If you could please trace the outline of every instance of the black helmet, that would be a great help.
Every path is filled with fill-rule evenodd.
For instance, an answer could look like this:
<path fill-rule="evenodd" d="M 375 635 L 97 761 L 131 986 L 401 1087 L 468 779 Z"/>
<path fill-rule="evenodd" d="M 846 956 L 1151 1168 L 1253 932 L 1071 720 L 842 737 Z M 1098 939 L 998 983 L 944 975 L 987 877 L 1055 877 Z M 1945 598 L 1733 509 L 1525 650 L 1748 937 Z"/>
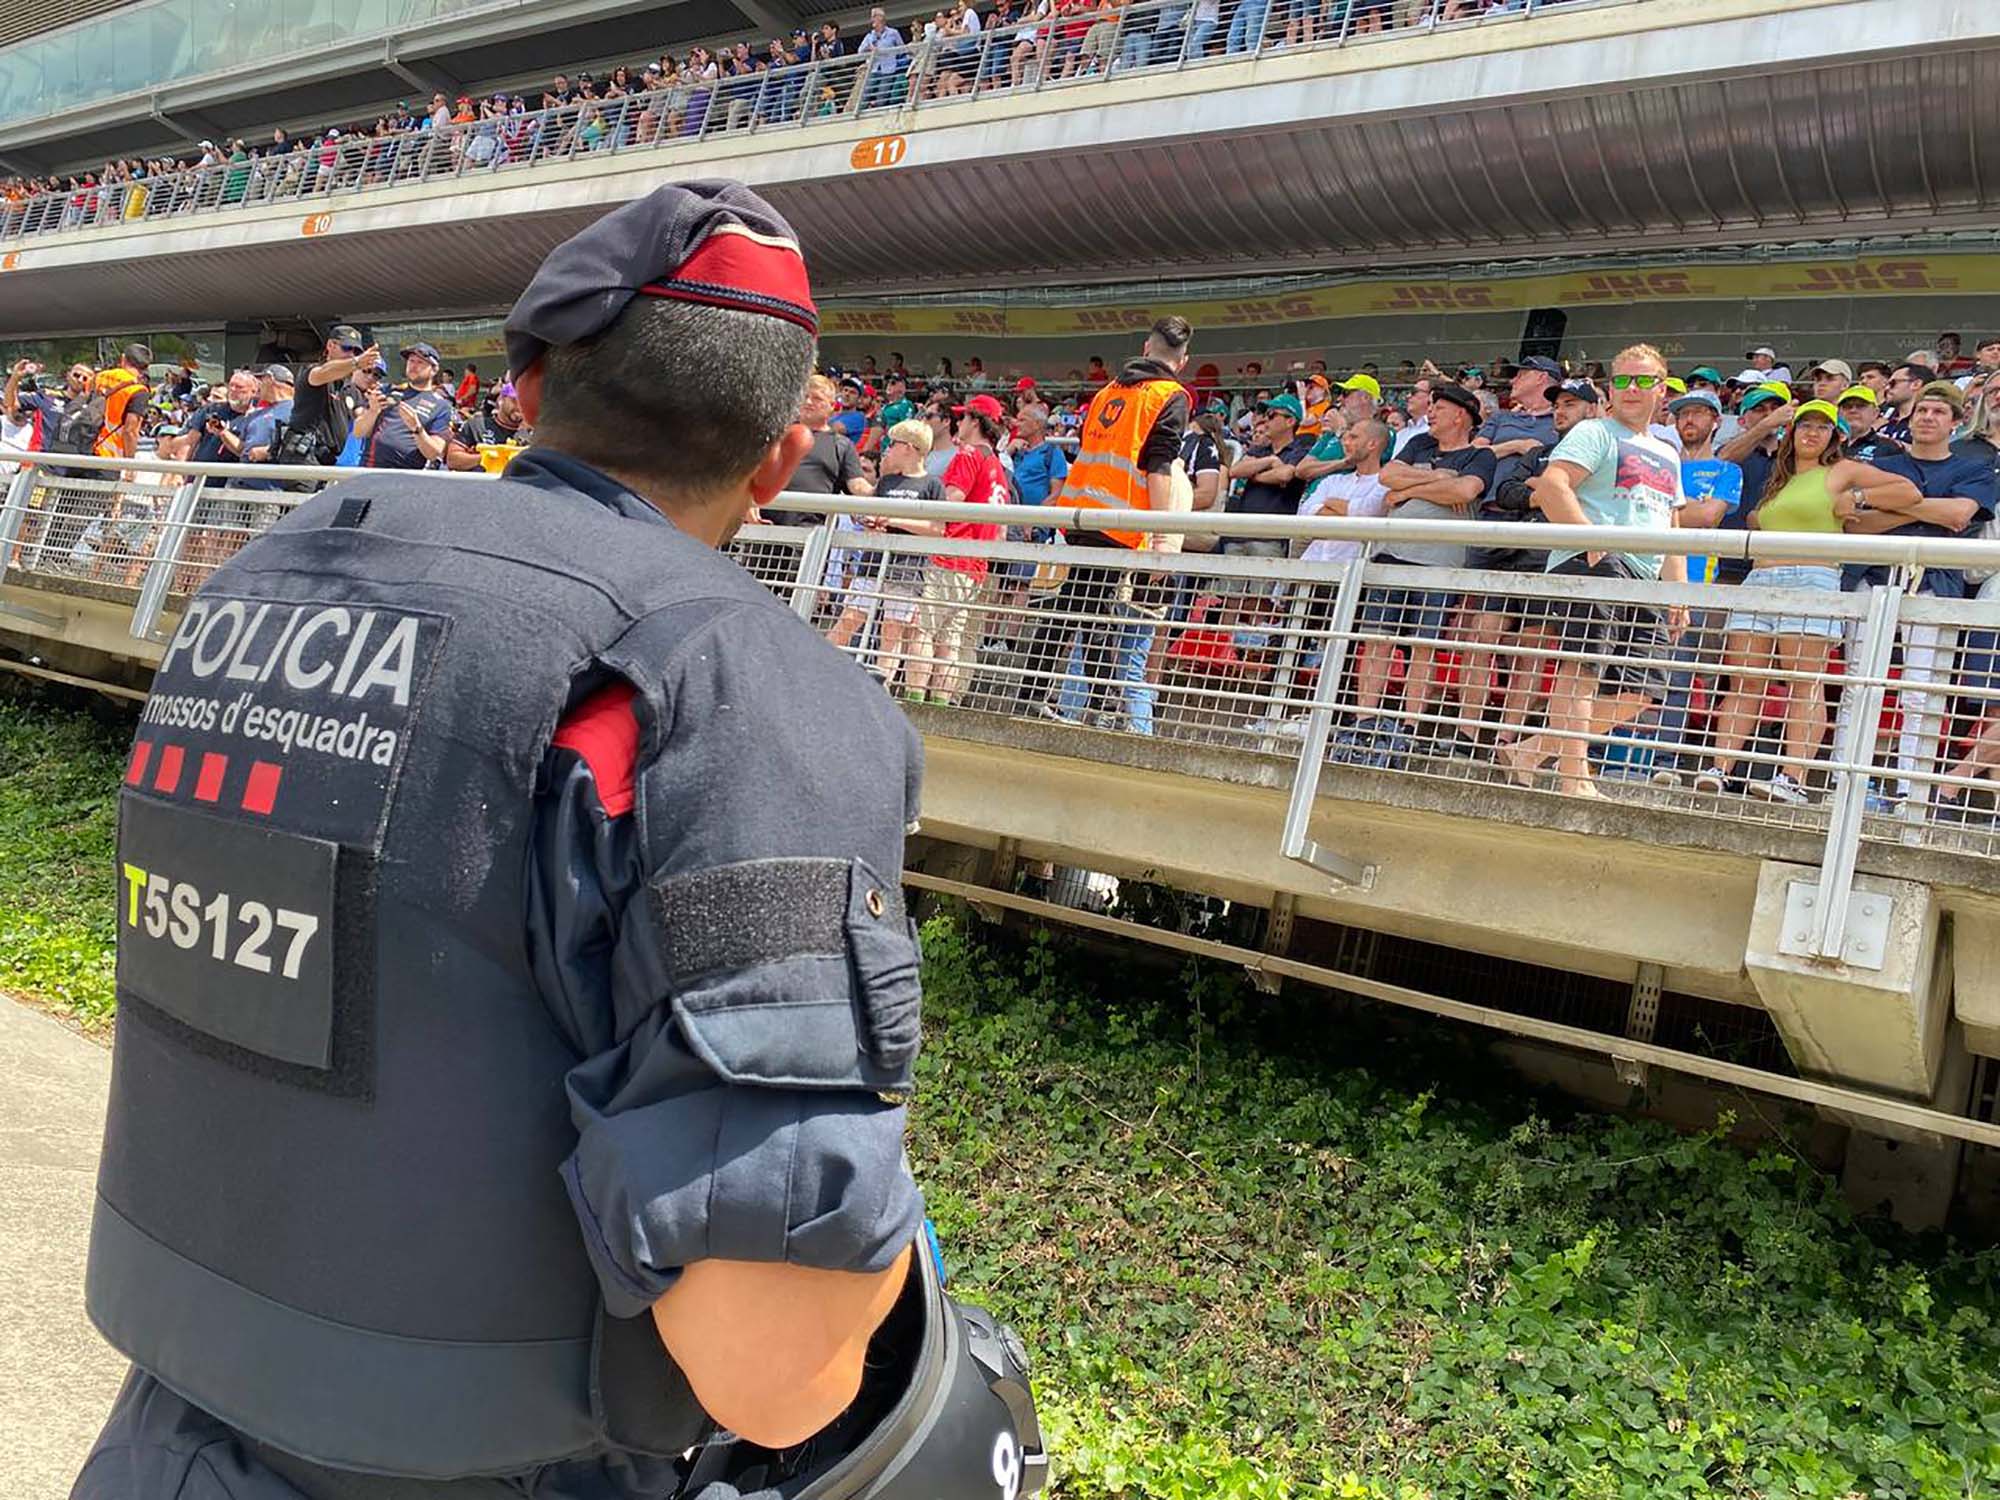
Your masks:
<path fill-rule="evenodd" d="M 846 1414 L 802 1447 L 777 1454 L 742 1443 L 702 1451 L 681 1492 L 692 1500 L 982 1500 L 1017 1500 L 1043 1489 L 1049 1466 L 1029 1386 L 1027 1353 L 1015 1333 L 982 1310 L 945 1297 L 935 1259 L 921 1243 L 899 1301 L 871 1344 L 862 1391 Z"/>

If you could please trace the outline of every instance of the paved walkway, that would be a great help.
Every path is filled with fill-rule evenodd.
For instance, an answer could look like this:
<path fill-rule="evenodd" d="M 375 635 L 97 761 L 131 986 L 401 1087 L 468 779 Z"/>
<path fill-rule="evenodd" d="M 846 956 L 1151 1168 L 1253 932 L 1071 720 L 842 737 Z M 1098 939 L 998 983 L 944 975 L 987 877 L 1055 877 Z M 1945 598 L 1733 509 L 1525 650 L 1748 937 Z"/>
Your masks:
<path fill-rule="evenodd" d="M 110 1065 L 110 1052 L 36 1011 L 0 995 L 0 1478 L 5 1500 L 62 1500 L 119 1386 L 125 1366 L 87 1322 L 82 1298 L 85 1252 Z"/>

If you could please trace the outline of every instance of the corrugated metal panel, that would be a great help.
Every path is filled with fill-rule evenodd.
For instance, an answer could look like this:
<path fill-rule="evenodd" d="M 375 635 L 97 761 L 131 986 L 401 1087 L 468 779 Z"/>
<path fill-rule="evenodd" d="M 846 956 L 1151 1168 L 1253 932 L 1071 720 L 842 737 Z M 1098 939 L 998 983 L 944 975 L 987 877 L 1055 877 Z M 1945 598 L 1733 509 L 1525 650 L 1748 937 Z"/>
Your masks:
<path fill-rule="evenodd" d="M 131 3 L 136 0 L 0 0 L 0 47 L 71 23 L 89 18 Z"/>

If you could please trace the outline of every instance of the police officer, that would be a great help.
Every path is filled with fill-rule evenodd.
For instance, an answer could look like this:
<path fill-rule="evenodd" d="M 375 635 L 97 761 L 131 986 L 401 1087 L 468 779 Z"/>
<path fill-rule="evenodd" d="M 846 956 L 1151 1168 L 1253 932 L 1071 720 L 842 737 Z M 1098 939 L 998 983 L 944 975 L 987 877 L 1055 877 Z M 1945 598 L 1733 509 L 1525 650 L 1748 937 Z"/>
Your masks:
<path fill-rule="evenodd" d="M 749 507 L 772 501 L 811 442 L 795 419 L 814 354 L 816 314 L 795 237 L 768 205 L 735 183 L 668 186 L 607 216 L 553 252 L 508 318 L 508 353 L 538 445 L 488 485 L 414 474 L 361 476 L 307 501 L 211 577 L 177 625 L 129 763 L 120 822 L 120 1025 L 88 1278 L 90 1314 L 135 1367 L 74 1490 L 79 1500 L 729 1497 L 754 1491 L 914 1500 L 1026 1493 L 1043 1472 L 1018 1341 L 939 1294 L 902 1142 L 919 1027 L 918 953 L 897 882 L 920 776 L 918 738 L 865 675 L 721 553 Z"/>

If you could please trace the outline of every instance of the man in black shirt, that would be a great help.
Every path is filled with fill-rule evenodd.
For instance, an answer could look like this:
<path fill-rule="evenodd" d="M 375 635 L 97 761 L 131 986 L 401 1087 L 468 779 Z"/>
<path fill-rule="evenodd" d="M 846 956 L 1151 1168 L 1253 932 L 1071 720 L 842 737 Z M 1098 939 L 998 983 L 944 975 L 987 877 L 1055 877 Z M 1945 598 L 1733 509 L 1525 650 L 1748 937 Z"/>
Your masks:
<path fill-rule="evenodd" d="M 809 379 L 799 421 L 812 433 L 813 445 L 786 488 L 793 492 L 817 495 L 868 495 L 874 492 L 862 470 L 858 451 L 852 441 L 829 425 L 837 403 L 838 389 L 833 379 L 816 373 Z M 762 515 L 774 525 L 813 525 L 822 519 L 815 514 L 766 509 Z"/>
<path fill-rule="evenodd" d="M 446 467 L 451 470 L 468 471 L 482 468 L 483 460 L 479 450 L 484 445 L 528 445 L 533 437 L 520 405 L 515 386 L 510 382 L 503 382 L 495 391 L 491 399 L 477 410 L 462 417 L 455 424 L 447 446 Z"/>
<path fill-rule="evenodd" d="M 329 331 L 322 361 L 310 367 L 294 393 L 291 417 L 277 445 L 276 463 L 331 464 L 338 457 L 352 427 L 353 413 L 346 384 L 358 369 L 380 362 L 379 349 L 367 344 L 358 330 L 348 325 L 337 325 Z"/>
<path fill-rule="evenodd" d="M 1478 398 L 1465 387 L 1447 381 L 1433 385 L 1429 432 L 1406 444 L 1401 457 L 1383 465 L 1379 476 L 1387 492 L 1388 516 L 1403 520 L 1464 520 L 1493 483 L 1496 461 L 1493 451 L 1472 441 L 1481 416 Z M 1382 638 L 1366 645 L 1380 648 L 1399 637 L 1409 640 L 1404 708 L 1410 726 L 1422 730 L 1436 686 L 1431 664 L 1457 602 L 1453 591 L 1403 587 L 1371 589 L 1362 604 L 1360 625 Z M 1377 553 L 1374 561 L 1403 566 L 1459 568 L 1465 566 L 1467 549 L 1461 544 L 1397 542 Z M 1434 726 L 1436 740 L 1448 748 L 1475 749 L 1477 723 L 1458 727 Z M 1493 679 L 1489 664 L 1462 718 L 1482 717 Z M 1380 649 L 1363 652 L 1366 666 L 1386 676 L 1391 652 Z"/>

